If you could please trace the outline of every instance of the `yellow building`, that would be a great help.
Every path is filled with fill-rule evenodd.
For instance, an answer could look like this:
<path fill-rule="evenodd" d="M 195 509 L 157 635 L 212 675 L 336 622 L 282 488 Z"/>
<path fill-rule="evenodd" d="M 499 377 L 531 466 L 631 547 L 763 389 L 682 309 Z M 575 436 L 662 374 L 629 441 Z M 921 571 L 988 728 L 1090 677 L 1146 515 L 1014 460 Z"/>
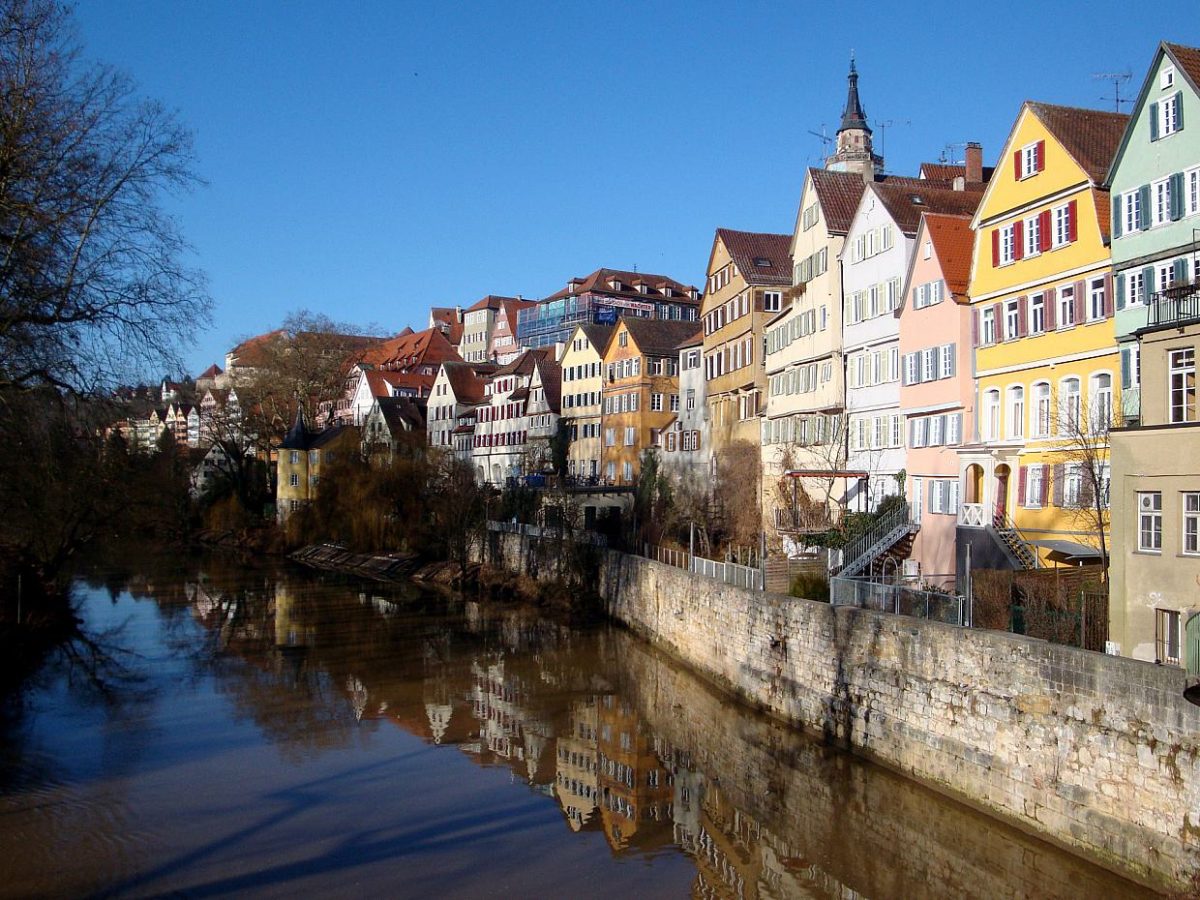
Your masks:
<path fill-rule="evenodd" d="M 599 477 L 602 451 L 601 418 L 603 387 L 603 355 L 614 327 L 607 325 L 586 324 L 577 326 L 569 338 L 561 360 L 561 416 L 569 430 L 568 475 L 587 481 Z"/>
<path fill-rule="evenodd" d="M 792 286 L 791 235 L 755 233 L 718 229 L 710 253 L 706 288 L 701 311 L 704 328 L 703 353 L 713 454 L 735 441 L 746 441 L 758 446 L 760 439 L 759 417 L 765 408 L 766 380 L 762 349 L 765 323 L 781 311 L 785 292 Z"/>
<path fill-rule="evenodd" d="M 694 337 L 699 329 L 698 323 L 622 317 L 616 326 L 605 351 L 602 425 L 604 478 L 612 484 L 631 485 L 637 481 L 642 451 L 659 445 L 662 430 L 668 426 L 679 411 L 678 346 Z"/>
<path fill-rule="evenodd" d="M 1029 567 L 1048 563 L 1097 561 L 1102 522 L 1093 499 L 1107 495 L 1107 433 L 1112 421 L 1118 368 L 1109 249 L 1109 197 L 1102 185 L 1126 125 L 1127 115 L 1028 102 L 1023 105 L 974 219 L 975 249 L 969 286 L 975 353 L 975 436 L 959 451 L 963 501 L 959 515 L 959 559 L 964 557 L 962 544 L 970 544 L 976 567 Z"/>
<path fill-rule="evenodd" d="M 358 452 L 360 446 L 359 429 L 353 426 L 335 426 L 316 432 L 307 428 L 302 410 L 297 413 L 296 421 L 285 436 L 279 448 L 277 458 L 277 521 L 282 524 L 292 512 L 307 504 L 317 496 L 322 468 L 333 462 L 339 454 Z"/>

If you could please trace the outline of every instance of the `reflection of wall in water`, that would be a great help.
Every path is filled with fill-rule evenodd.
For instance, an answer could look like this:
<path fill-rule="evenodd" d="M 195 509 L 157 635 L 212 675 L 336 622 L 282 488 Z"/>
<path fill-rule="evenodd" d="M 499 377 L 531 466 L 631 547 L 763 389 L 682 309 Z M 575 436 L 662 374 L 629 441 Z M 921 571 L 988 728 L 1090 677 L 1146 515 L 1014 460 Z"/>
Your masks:
<path fill-rule="evenodd" d="M 569 731 L 557 739 L 555 794 L 572 830 L 579 831 L 589 822 L 595 812 L 598 787 L 597 733 L 598 729 L 598 713 L 596 697 L 591 696 L 572 701 L 568 715 Z"/>
<path fill-rule="evenodd" d="M 640 720 L 629 704 L 611 693 L 600 698 L 598 719 L 599 731 L 597 744 L 599 804 L 601 819 L 610 845 L 617 850 L 636 845 L 645 850 L 669 844 L 672 836 L 672 812 L 673 786 L 671 774 L 661 763 L 640 726 Z"/>

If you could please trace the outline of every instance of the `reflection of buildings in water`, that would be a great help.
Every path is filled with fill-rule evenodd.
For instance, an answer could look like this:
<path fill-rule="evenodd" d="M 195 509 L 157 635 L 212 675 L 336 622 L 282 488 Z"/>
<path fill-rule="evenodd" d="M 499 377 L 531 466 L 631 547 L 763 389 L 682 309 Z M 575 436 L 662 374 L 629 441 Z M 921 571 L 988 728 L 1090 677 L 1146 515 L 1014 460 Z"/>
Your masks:
<path fill-rule="evenodd" d="M 299 597 L 292 587 L 280 580 L 275 583 L 274 600 L 274 639 L 277 647 L 313 646 L 315 640 L 315 627 L 309 622 L 303 621 L 299 608 Z"/>
<path fill-rule="evenodd" d="M 572 702 L 568 715 L 569 732 L 557 739 L 555 795 L 566 816 L 569 825 L 573 831 L 580 831 L 588 822 L 597 808 L 598 778 L 597 740 L 598 726 L 598 705 L 595 696 Z"/>
<path fill-rule="evenodd" d="M 397 605 L 393 603 L 385 597 L 378 595 L 371 595 L 365 592 L 359 592 L 358 597 L 359 603 L 364 606 L 368 606 L 384 617 L 387 618 L 397 615 L 399 611 Z"/>
<path fill-rule="evenodd" d="M 540 765 L 553 733 L 551 726 L 530 713 L 527 708 L 529 695 L 520 677 L 506 675 L 504 660 L 484 666 L 475 661 L 472 665 L 472 708 L 479 725 L 480 742 L 484 750 L 511 762 L 525 762 L 526 778 L 533 784 L 546 779 L 539 778 Z"/>
<path fill-rule="evenodd" d="M 617 851 L 633 845 L 646 849 L 671 843 L 672 833 L 673 777 L 654 752 L 649 739 L 642 732 L 639 719 L 630 706 L 611 693 L 602 697 L 598 704 L 597 768 L 598 783 L 597 798 L 604 830 L 611 846 Z"/>
<path fill-rule="evenodd" d="M 354 674 L 347 677 L 346 689 L 350 697 L 356 720 L 361 721 L 366 710 L 369 697 L 365 684 Z"/>
<path fill-rule="evenodd" d="M 444 736 L 449 728 L 453 713 L 453 706 L 448 703 L 432 703 L 426 702 L 425 708 L 434 744 L 441 744 Z"/>
<path fill-rule="evenodd" d="M 680 767 L 674 767 L 673 816 L 674 840 L 682 849 L 689 853 L 696 853 L 698 845 L 697 840 L 702 829 L 701 816 L 701 807 L 704 795 L 705 781 L 703 774 Z"/>

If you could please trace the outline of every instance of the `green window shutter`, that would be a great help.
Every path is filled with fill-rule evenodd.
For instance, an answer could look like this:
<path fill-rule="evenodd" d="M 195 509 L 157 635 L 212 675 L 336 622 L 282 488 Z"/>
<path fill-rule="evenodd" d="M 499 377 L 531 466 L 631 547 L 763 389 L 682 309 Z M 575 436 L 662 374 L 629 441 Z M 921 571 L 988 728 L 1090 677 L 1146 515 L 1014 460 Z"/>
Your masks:
<path fill-rule="evenodd" d="M 1159 137 L 1159 129 L 1158 112 L 1159 106 L 1157 102 L 1153 102 L 1149 104 L 1150 141 L 1156 141 Z"/>
<path fill-rule="evenodd" d="M 1176 221 L 1182 218 L 1184 206 L 1184 181 L 1183 172 L 1173 173 L 1170 177 L 1169 197 L 1170 203 L 1170 220 Z"/>
<path fill-rule="evenodd" d="M 1148 229 L 1150 225 L 1150 187 L 1147 183 L 1139 188 L 1139 204 L 1138 229 L 1143 230 Z"/>
<path fill-rule="evenodd" d="M 1184 121 L 1183 114 L 1184 104 L 1183 102 L 1184 98 L 1182 90 L 1176 93 L 1176 126 L 1177 130 L 1182 130 L 1184 126 Z"/>
<path fill-rule="evenodd" d="M 1131 366 L 1130 351 L 1127 347 L 1120 350 L 1121 382 L 1122 390 L 1128 390 L 1131 386 Z"/>
<path fill-rule="evenodd" d="M 1187 269 L 1187 259 L 1181 258 L 1173 261 L 1174 279 L 1176 284 L 1180 284 L 1187 280 L 1188 276 Z"/>
<path fill-rule="evenodd" d="M 1153 266 L 1148 266 L 1143 269 L 1143 302 L 1148 304 L 1155 290 L 1155 270 Z"/>
<path fill-rule="evenodd" d="M 1119 194 L 1113 194 L 1111 206 L 1112 213 L 1111 218 L 1111 228 L 1112 236 L 1116 238 L 1121 236 L 1121 203 L 1122 199 Z"/>
<path fill-rule="evenodd" d="M 1123 273 L 1116 276 L 1116 289 L 1115 306 L 1118 311 L 1124 308 L 1126 296 L 1125 289 L 1125 276 Z"/>

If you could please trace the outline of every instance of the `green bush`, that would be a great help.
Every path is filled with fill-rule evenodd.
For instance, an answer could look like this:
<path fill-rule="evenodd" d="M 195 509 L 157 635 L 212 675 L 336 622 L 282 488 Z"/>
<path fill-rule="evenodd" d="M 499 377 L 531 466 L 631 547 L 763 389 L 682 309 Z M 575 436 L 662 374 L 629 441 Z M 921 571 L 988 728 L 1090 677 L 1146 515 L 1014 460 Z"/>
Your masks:
<path fill-rule="evenodd" d="M 828 603 L 830 598 L 830 588 L 828 579 L 824 576 L 816 573 L 800 573 L 792 579 L 790 592 L 792 596 Z"/>

